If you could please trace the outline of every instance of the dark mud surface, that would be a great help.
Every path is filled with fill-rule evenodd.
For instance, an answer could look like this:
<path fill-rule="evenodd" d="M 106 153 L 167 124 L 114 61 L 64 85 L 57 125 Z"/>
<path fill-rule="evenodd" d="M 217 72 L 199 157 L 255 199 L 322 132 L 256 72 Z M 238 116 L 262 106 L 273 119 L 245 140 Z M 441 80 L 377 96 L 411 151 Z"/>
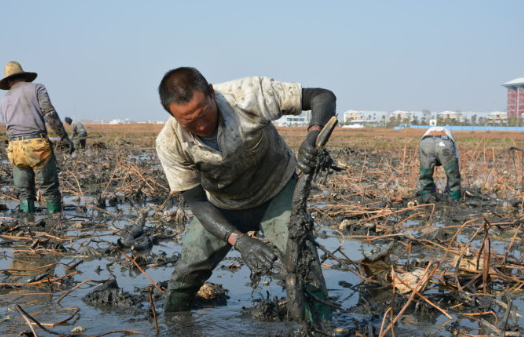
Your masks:
<path fill-rule="evenodd" d="M 122 147 L 98 146 L 72 157 L 58 153 L 65 209 L 60 218 L 47 216 L 44 203 L 39 203 L 34 219 L 18 214 L 10 167 L 3 153 L 0 177 L 2 182 L 0 232 L 0 336 L 18 336 L 28 329 L 29 315 L 42 325 L 33 327 L 39 336 L 66 335 L 121 336 L 139 333 L 145 336 L 300 336 L 296 323 L 287 322 L 283 274 L 277 270 L 274 277 L 263 277 L 256 287 L 251 287 L 248 269 L 233 250 L 216 269 L 191 312 L 165 316 L 162 309 L 162 296 L 179 254 L 186 224 L 190 217 L 176 195 L 169 195 L 168 186 L 153 150 L 122 143 Z M 309 210 L 315 221 L 315 231 L 331 301 L 335 307 L 332 326 L 321 332 L 308 331 L 309 335 L 392 336 L 391 321 L 395 336 L 520 335 L 524 305 L 520 296 L 524 285 L 523 265 L 521 175 L 510 158 L 501 157 L 497 164 L 477 161 L 463 170 L 465 198 L 454 204 L 443 194 L 439 193 L 423 200 L 416 195 L 417 165 L 415 152 L 344 149 L 331 151 L 337 165 L 345 169 L 324 179 L 318 176 L 311 193 Z M 436 177 L 440 190 L 446 183 L 439 172 Z M 461 153 L 466 158 L 476 158 L 475 154 Z"/>

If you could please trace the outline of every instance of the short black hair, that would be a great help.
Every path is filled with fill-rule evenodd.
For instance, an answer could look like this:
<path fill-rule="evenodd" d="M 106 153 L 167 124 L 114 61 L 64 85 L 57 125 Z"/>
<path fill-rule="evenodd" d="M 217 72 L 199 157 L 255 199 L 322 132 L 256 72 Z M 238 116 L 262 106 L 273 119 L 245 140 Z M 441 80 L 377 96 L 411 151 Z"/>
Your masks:
<path fill-rule="evenodd" d="M 69 126 L 72 122 L 72 119 L 68 117 L 65 117 L 64 119 L 65 123 L 69 124 Z"/>
<path fill-rule="evenodd" d="M 172 104 L 183 104 L 187 103 L 192 99 L 194 91 L 198 91 L 202 92 L 207 96 L 211 95 L 209 84 L 202 74 L 195 68 L 188 67 L 180 67 L 167 72 L 162 79 L 158 88 L 161 103 L 165 110 L 170 113 L 169 106 Z"/>

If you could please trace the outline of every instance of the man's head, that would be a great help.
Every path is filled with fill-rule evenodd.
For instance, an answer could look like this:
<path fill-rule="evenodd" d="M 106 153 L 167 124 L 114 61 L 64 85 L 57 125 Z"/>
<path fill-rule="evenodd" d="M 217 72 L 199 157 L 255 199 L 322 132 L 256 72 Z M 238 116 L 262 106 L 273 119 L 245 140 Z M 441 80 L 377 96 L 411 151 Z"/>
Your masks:
<path fill-rule="evenodd" d="M 162 106 L 175 118 L 182 127 L 193 134 L 200 136 L 211 136 L 215 131 L 218 124 L 218 109 L 215 100 L 215 94 L 212 87 L 197 69 L 188 67 L 182 67 L 170 71 L 165 74 L 160 84 L 158 89 Z"/>
<path fill-rule="evenodd" d="M 27 82 L 31 82 L 35 80 L 37 76 L 37 74 L 33 72 L 25 72 L 17 61 L 12 61 L 7 63 L 4 70 L 5 77 L 0 81 L 0 89 L 5 90 L 9 90 L 13 84 L 23 81 Z"/>
<path fill-rule="evenodd" d="M 72 123 L 72 119 L 68 117 L 65 117 L 64 120 L 66 124 L 71 125 Z"/>

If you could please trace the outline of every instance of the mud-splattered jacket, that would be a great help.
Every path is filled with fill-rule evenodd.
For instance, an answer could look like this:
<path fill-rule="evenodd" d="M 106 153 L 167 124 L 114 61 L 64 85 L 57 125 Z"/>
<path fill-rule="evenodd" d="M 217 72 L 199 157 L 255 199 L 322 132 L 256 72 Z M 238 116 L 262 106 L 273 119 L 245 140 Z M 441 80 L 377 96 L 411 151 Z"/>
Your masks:
<path fill-rule="evenodd" d="M 85 137 L 87 136 L 87 132 L 83 125 L 79 122 L 75 121 L 73 121 L 71 125 L 73 130 L 72 135 L 72 137 Z"/>
<path fill-rule="evenodd" d="M 250 77 L 214 85 L 219 113 L 219 120 L 217 140 L 219 151 L 207 146 L 199 137 L 193 135 L 181 127 L 171 116 L 157 138 L 156 144 L 157 152 L 165 172 L 172 191 L 185 191 L 201 184 L 206 191 L 210 202 L 219 207 L 227 209 L 244 209 L 255 207 L 272 198 L 284 187 L 295 171 L 296 160 L 294 155 L 271 122 L 285 115 L 297 115 L 301 114 L 301 85 L 297 83 L 290 83 L 275 81 L 269 78 L 259 77 Z"/>
<path fill-rule="evenodd" d="M 52 129 L 62 140 L 67 134 L 60 119 L 51 102 L 45 86 L 37 83 L 24 82 L 20 82 L 13 85 L 0 102 L 0 109 L 7 131 L 7 136 L 10 137 L 39 134 L 47 134 L 45 123 L 47 121 Z"/>

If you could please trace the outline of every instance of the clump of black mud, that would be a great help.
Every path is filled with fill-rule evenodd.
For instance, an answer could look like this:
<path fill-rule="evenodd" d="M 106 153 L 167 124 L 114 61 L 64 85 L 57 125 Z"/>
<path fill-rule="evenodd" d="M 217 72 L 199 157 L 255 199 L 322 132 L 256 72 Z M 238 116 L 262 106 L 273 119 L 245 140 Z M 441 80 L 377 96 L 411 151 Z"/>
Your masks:
<path fill-rule="evenodd" d="M 101 307 L 114 307 L 122 309 L 130 309 L 134 310 L 142 307 L 142 296 L 134 295 L 124 292 L 118 285 L 116 279 L 110 279 L 105 282 L 83 297 L 83 301 L 90 305 Z"/>
<path fill-rule="evenodd" d="M 251 316 L 255 320 L 266 322 L 281 322 L 286 320 L 287 314 L 287 301 L 284 299 L 275 297 L 271 300 L 265 299 L 260 299 L 256 300 L 253 307 L 242 307 L 243 314 Z"/>

